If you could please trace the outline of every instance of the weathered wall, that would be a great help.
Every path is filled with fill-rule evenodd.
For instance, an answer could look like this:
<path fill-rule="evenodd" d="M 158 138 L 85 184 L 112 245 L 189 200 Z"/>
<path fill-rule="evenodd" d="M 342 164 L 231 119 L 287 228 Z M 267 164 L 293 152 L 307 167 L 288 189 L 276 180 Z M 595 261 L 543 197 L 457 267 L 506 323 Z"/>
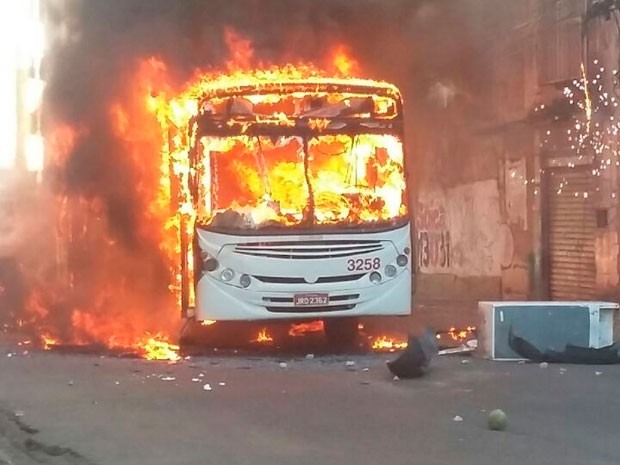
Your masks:
<path fill-rule="evenodd" d="M 501 225 L 498 185 L 496 180 L 487 180 L 458 186 L 444 190 L 433 190 L 421 192 L 416 211 L 416 226 L 418 241 L 418 267 L 420 272 L 429 274 L 446 272 L 461 277 L 484 276 L 499 276 L 501 269 L 501 253 L 503 248 L 500 231 Z"/>
<path fill-rule="evenodd" d="M 473 300 L 481 298 L 495 298 L 499 290 L 499 281 L 505 238 L 502 234 L 502 224 L 499 208 L 499 193 L 496 179 L 459 185 L 446 189 L 435 189 L 421 192 L 417 206 L 415 219 L 417 239 L 418 293 L 419 298 Z"/>

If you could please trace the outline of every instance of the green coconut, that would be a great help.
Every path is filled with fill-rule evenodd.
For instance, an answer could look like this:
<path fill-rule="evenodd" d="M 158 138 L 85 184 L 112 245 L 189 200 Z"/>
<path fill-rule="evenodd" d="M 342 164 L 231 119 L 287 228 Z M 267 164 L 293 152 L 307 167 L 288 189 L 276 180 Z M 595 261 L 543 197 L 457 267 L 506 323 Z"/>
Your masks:
<path fill-rule="evenodd" d="M 489 413 L 488 418 L 488 429 L 496 431 L 502 431 L 506 429 L 507 423 L 507 417 L 505 413 L 500 409 L 495 409 Z"/>

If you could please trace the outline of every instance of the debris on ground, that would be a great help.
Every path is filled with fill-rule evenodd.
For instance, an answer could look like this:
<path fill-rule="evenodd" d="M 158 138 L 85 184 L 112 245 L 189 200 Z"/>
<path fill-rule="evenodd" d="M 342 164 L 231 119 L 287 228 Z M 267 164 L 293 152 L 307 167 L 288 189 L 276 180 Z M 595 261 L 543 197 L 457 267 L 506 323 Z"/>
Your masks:
<path fill-rule="evenodd" d="M 211 385 L 208 383 L 203 386 L 203 390 L 207 391 L 211 391 L 212 389 Z"/>
<path fill-rule="evenodd" d="M 463 418 L 461 416 L 457 415 L 453 418 L 454 423 L 455 422 L 462 422 L 463 420 Z"/>
<path fill-rule="evenodd" d="M 434 333 L 430 331 L 426 331 L 422 336 L 418 337 L 410 335 L 408 341 L 408 346 L 400 355 L 397 359 L 387 362 L 387 366 L 391 373 L 399 378 L 416 378 L 422 376 L 428 372 L 430 368 L 430 361 L 433 355 L 437 353 L 437 350 Z"/>
<path fill-rule="evenodd" d="M 438 355 L 442 356 L 443 355 L 451 355 L 466 354 L 474 352 L 476 349 L 472 347 L 470 347 L 466 345 L 462 345 L 457 347 L 444 349 L 438 351 Z"/>
<path fill-rule="evenodd" d="M 287 368 L 287 366 L 288 366 L 286 362 L 280 362 L 279 365 L 279 367 L 283 369 Z"/>
<path fill-rule="evenodd" d="M 500 409 L 496 409 L 491 411 L 488 416 L 488 420 L 487 424 L 489 429 L 495 431 L 503 431 L 507 426 L 507 417 L 505 413 Z"/>

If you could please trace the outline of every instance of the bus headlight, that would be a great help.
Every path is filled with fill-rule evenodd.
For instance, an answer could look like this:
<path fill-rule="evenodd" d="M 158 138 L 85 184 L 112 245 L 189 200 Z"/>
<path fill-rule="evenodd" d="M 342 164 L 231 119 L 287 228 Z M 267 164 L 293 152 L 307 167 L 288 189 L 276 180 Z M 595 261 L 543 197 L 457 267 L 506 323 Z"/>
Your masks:
<path fill-rule="evenodd" d="M 210 272 L 215 271 L 218 267 L 218 261 L 214 258 L 209 258 L 204 261 L 204 268 L 205 270 Z"/>
<path fill-rule="evenodd" d="M 385 271 L 386 276 L 390 277 L 394 277 L 396 275 L 397 271 L 396 267 L 395 266 L 390 264 L 386 266 Z"/>
<path fill-rule="evenodd" d="M 223 281 L 227 282 L 231 281 L 234 277 L 235 275 L 234 271 L 228 268 L 226 268 L 221 272 L 220 276 L 222 280 Z"/>
<path fill-rule="evenodd" d="M 248 288 L 251 283 L 251 279 L 249 275 L 243 274 L 240 278 L 240 285 L 244 288 Z"/>
<path fill-rule="evenodd" d="M 382 279 L 381 274 L 375 271 L 370 274 L 369 279 L 371 283 L 376 284 L 380 283 Z"/>
<path fill-rule="evenodd" d="M 396 262 L 399 266 L 403 267 L 407 265 L 408 263 L 408 257 L 405 255 L 399 255 L 396 260 Z"/>

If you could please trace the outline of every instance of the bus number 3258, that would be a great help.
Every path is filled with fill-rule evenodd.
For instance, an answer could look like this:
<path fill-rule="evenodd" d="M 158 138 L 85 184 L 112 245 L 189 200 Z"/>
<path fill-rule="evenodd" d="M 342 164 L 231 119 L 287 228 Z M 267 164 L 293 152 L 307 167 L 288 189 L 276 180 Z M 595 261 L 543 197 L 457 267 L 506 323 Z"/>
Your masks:
<path fill-rule="evenodd" d="M 376 257 L 377 258 L 353 259 L 349 259 L 347 262 L 347 271 L 365 271 L 376 270 L 380 268 L 381 264 L 380 258 Z"/>

